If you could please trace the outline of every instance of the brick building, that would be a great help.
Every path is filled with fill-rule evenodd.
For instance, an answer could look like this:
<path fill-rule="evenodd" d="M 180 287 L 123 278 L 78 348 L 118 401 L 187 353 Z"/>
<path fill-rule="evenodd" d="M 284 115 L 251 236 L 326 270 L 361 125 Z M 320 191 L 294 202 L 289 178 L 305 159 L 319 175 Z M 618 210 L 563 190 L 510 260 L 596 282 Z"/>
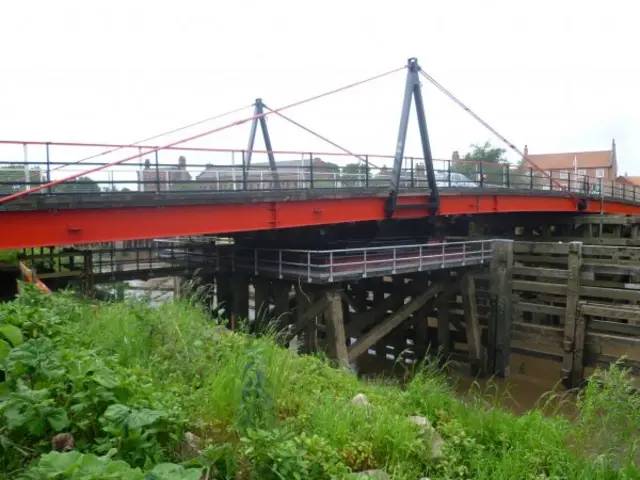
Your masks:
<path fill-rule="evenodd" d="M 313 186 L 320 188 L 328 188 L 335 187 L 340 180 L 339 172 L 328 164 L 319 158 L 314 158 L 312 164 L 309 158 L 285 161 L 277 161 L 276 165 L 281 188 L 285 189 L 310 188 L 310 176 L 313 175 Z M 196 178 L 196 188 L 203 190 L 233 190 L 235 185 L 235 189 L 243 189 L 243 165 L 233 165 L 226 166 L 209 164 Z M 272 173 L 268 162 L 259 162 L 251 164 L 247 172 L 247 190 L 265 190 L 274 188 Z"/>
<path fill-rule="evenodd" d="M 189 183 L 192 178 L 186 167 L 186 157 L 180 156 L 178 160 L 178 165 L 168 166 L 160 166 L 157 168 L 147 159 L 142 170 L 138 172 L 139 191 L 149 192 L 168 191 L 181 190 L 193 188 Z"/>
<path fill-rule="evenodd" d="M 569 152 L 563 153 L 530 154 L 526 145 L 524 153 L 534 164 L 561 184 L 566 185 L 570 179 L 575 179 L 576 172 L 580 180 L 587 175 L 591 184 L 599 179 L 610 182 L 618 179 L 618 167 L 615 141 L 613 139 L 610 150 Z M 536 179 L 537 183 L 549 183 L 549 178 L 539 174 Z M 524 171 L 532 166 L 525 160 L 522 160 L 520 166 Z"/>

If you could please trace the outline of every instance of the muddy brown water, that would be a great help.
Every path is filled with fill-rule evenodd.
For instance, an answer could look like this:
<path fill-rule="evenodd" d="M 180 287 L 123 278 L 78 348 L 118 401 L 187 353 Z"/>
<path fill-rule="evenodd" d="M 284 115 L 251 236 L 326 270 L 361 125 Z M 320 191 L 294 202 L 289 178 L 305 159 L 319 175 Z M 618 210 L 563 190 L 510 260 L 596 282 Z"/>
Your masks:
<path fill-rule="evenodd" d="M 468 399 L 479 393 L 487 402 L 494 403 L 518 415 L 539 407 L 547 415 L 559 414 L 571 418 L 577 414 L 576 393 L 568 391 L 560 382 L 562 364 L 549 360 L 515 354 L 511 354 L 510 373 L 509 378 L 475 378 L 469 375 L 468 366 L 454 364 L 447 370 L 456 392 L 461 398 Z M 361 376 L 370 378 L 382 375 L 398 379 L 404 378 L 410 368 L 388 359 L 366 354 L 357 364 L 358 372 Z M 591 375 L 594 369 L 585 369 L 585 377 Z"/>

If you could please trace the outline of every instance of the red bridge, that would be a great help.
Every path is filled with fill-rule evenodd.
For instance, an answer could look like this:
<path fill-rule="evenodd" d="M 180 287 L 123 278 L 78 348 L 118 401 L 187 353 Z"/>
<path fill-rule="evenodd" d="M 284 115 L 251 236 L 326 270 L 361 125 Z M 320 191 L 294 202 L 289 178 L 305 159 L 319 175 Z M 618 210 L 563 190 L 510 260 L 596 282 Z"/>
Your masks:
<path fill-rule="evenodd" d="M 396 153 L 388 156 L 353 153 L 283 115 L 282 110 L 394 73 L 399 69 L 303 101 L 272 110 L 258 99 L 252 116 L 164 146 L 155 146 L 145 143 L 118 145 L 15 141 L 0 141 L 0 237 L 0 249 L 7 249 L 208 234 L 227 234 L 372 222 L 490 214 L 553 212 L 575 213 L 640 214 L 640 195 L 635 188 L 572 174 L 562 180 L 551 178 L 502 136 L 504 141 L 525 160 L 526 168 L 505 164 L 477 164 L 473 175 L 462 176 L 451 162 L 432 159 L 419 78 L 423 76 L 456 101 L 461 103 L 419 67 L 414 58 L 406 66 L 407 78 Z M 341 151 L 308 153 L 273 150 L 265 116 L 275 114 L 322 139 Z M 189 146 L 189 142 L 244 123 L 252 123 L 247 149 L 217 149 Z M 422 157 L 405 157 L 404 148 L 412 101 L 415 105 L 422 145 Z M 253 148 L 259 127 L 265 140 L 265 151 Z M 252 163 L 253 156 L 265 156 L 266 163 Z M 493 179 L 486 179 L 485 171 L 492 169 Z"/>

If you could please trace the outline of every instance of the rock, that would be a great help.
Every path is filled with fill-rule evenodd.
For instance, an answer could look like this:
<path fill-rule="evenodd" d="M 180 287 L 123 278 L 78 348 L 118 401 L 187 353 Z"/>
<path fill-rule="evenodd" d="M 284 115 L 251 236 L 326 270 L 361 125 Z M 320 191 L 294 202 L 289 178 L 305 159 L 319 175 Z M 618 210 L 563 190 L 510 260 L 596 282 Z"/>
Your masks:
<path fill-rule="evenodd" d="M 183 437 L 183 441 L 180 446 L 180 454 L 183 458 L 188 459 L 194 458 L 202 454 L 202 440 L 197 436 L 190 432 L 186 432 Z"/>
<path fill-rule="evenodd" d="M 365 470 L 367 471 L 358 472 L 355 478 L 363 480 L 367 479 L 378 480 L 391 480 L 388 474 L 382 470 Z"/>
<path fill-rule="evenodd" d="M 420 427 L 421 434 L 429 436 L 431 443 L 431 454 L 432 458 L 437 459 L 443 457 L 443 452 L 442 452 L 445 442 L 426 417 L 420 416 L 410 416 L 409 420 Z"/>
<path fill-rule="evenodd" d="M 74 437 L 69 433 L 61 433 L 56 435 L 52 438 L 51 443 L 52 450 L 60 452 L 68 452 L 73 450 L 75 446 L 74 441 Z"/>
<path fill-rule="evenodd" d="M 361 393 L 360 393 L 355 396 L 352 398 L 351 403 L 355 405 L 367 406 L 371 405 L 370 404 L 365 394 Z"/>

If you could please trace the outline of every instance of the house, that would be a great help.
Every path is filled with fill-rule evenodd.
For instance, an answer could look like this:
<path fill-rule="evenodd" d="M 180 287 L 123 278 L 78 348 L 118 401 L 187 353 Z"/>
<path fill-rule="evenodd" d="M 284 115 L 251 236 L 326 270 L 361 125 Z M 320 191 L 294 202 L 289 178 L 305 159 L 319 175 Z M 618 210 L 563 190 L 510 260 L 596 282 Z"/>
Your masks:
<path fill-rule="evenodd" d="M 640 176 L 628 176 L 625 171 L 625 176 L 620 176 L 616 178 L 616 182 L 620 184 L 632 187 L 640 187 Z"/>
<path fill-rule="evenodd" d="M 334 166 L 325 162 L 319 158 L 314 158 L 312 162 L 307 158 L 284 161 L 277 161 L 276 166 L 281 189 L 309 188 L 311 184 L 310 180 L 313 176 L 313 187 L 335 188 L 340 179 L 340 173 Z M 246 168 L 242 165 L 215 165 L 207 164 L 204 169 L 196 178 L 196 188 L 203 190 L 240 190 L 245 188 L 243 184 L 243 176 Z M 274 179 L 268 162 L 255 162 L 246 171 L 247 190 L 265 190 L 274 188 Z"/>
<path fill-rule="evenodd" d="M 594 183 L 598 181 L 615 181 L 618 177 L 618 170 L 615 140 L 613 140 L 610 150 L 538 154 L 530 154 L 526 145 L 523 152 L 533 164 L 548 175 L 535 174 L 535 168 L 524 158 L 520 165 L 521 169 L 533 169 L 537 184 L 542 184 L 550 182 L 548 176 L 552 177 L 557 182 L 566 186 L 575 179 L 576 172 L 581 182 L 585 177 L 589 177 L 589 182 Z"/>
<path fill-rule="evenodd" d="M 138 172 L 139 191 L 148 192 L 168 191 L 183 190 L 192 188 L 194 187 L 187 182 L 191 182 L 192 178 L 186 167 L 186 158 L 180 155 L 177 166 L 157 166 L 152 165 L 149 159 L 145 160 L 144 168 Z"/>

